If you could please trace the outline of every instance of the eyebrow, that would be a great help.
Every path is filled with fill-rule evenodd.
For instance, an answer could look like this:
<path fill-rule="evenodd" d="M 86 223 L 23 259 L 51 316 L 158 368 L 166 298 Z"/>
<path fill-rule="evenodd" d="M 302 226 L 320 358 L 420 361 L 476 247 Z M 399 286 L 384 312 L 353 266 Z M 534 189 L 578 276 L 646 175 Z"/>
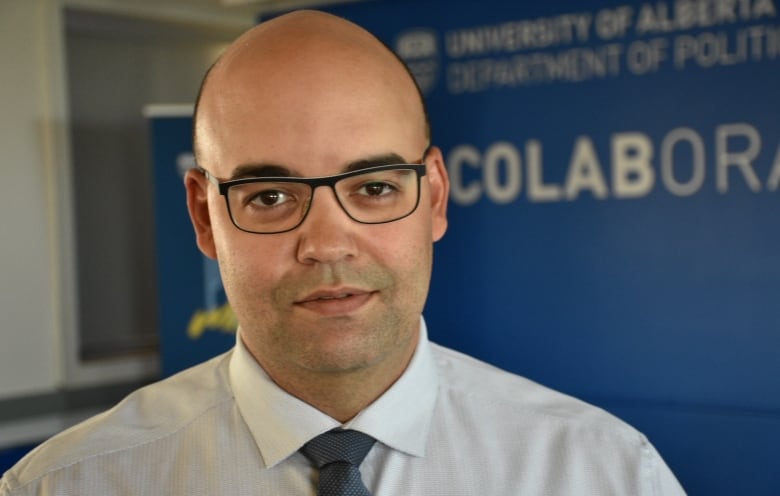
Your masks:
<path fill-rule="evenodd" d="M 233 171 L 229 180 L 248 178 L 281 177 L 295 177 L 300 176 L 294 170 L 282 165 L 270 163 L 254 163 L 238 165 Z M 403 157 L 395 153 L 388 153 L 373 156 L 366 158 L 357 160 L 347 163 L 341 172 L 350 172 L 383 165 L 390 165 L 407 163 Z"/>
<path fill-rule="evenodd" d="M 399 155 L 394 153 L 389 153 L 387 154 L 379 155 L 351 162 L 346 166 L 343 172 L 350 172 L 367 168 L 385 165 L 391 165 L 407 163 L 405 159 Z"/>

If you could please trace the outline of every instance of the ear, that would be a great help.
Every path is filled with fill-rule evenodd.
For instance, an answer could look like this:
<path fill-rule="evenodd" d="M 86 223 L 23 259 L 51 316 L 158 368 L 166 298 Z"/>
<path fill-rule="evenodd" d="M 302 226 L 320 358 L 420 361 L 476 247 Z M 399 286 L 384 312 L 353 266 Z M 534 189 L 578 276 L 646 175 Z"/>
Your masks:
<path fill-rule="evenodd" d="M 431 214 L 433 240 L 437 241 L 442 238 L 447 229 L 447 206 L 449 194 L 449 180 L 443 157 L 441 151 L 438 147 L 432 146 L 429 150 L 425 160 L 427 167 L 427 175 L 430 188 Z"/>
<path fill-rule="evenodd" d="M 208 205 L 208 181 L 204 175 L 199 171 L 195 169 L 190 169 L 185 174 L 184 180 L 186 192 L 188 212 L 195 231 L 197 245 L 202 253 L 209 258 L 216 259 L 216 251 L 212 227 Z"/>

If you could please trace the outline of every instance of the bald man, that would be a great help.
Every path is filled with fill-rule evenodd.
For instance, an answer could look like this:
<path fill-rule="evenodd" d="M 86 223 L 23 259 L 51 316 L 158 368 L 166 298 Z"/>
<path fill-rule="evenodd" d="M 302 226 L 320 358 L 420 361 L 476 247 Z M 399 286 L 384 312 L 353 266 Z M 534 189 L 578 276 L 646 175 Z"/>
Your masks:
<path fill-rule="evenodd" d="M 422 314 L 431 272 L 433 245 L 447 230 L 448 179 L 440 150 L 432 145 L 423 103 L 416 85 L 399 59 L 368 32 L 344 20 L 318 12 L 300 11 L 264 23 L 242 35 L 213 66 L 202 84 L 195 115 L 195 148 L 198 167 L 186 174 L 187 203 L 200 251 L 218 261 L 226 292 L 240 324 L 235 348 L 228 353 L 133 394 L 115 408 L 48 441 L 3 476 L 0 494 L 119 495 L 155 494 L 178 495 L 313 495 L 335 476 L 310 448 L 320 439 L 357 435 L 362 459 L 346 462 L 355 494 L 396 495 L 679 495 L 682 489 L 650 443 L 638 432 L 601 410 L 429 342 Z"/>

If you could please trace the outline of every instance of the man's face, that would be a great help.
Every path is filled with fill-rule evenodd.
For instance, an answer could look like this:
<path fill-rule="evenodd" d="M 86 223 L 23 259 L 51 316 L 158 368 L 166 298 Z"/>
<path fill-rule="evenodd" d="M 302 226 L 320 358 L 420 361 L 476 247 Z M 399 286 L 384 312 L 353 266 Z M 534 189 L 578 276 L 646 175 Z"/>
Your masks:
<path fill-rule="evenodd" d="M 289 371 L 323 373 L 350 371 L 408 360 L 416 342 L 420 316 L 427 294 L 432 262 L 432 243 L 444 234 L 447 180 L 439 150 L 434 148 L 427 158 L 427 174 L 421 181 L 420 205 L 412 215 L 394 222 L 374 225 L 359 224 L 346 216 L 329 187 L 316 188 L 308 216 L 300 227 L 287 233 L 264 235 L 243 232 L 233 225 L 217 188 L 191 173 L 187 185 L 191 203 L 207 205 L 207 221 L 198 233 L 200 248 L 208 255 L 217 256 L 227 296 L 237 316 L 246 346 L 272 377 L 282 377 Z M 240 166 L 271 165 L 285 169 L 292 176 L 311 177 L 338 174 L 356 162 L 394 154 L 407 163 L 419 161 L 427 145 L 416 95 L 399 92 L 394 80 L 387 81 L 355 71 L 335 75 L 329 70 L 308 67 L 304 74 L 257 74 L 264 82 L 232 85 L 228 96 L 214 95 L 202 103 L 204 127 L 199 128 L 200 164 L 221 180 L 233 178 Z M 237 75 L 241 81 L 256 81 L 251 73 Z"/>

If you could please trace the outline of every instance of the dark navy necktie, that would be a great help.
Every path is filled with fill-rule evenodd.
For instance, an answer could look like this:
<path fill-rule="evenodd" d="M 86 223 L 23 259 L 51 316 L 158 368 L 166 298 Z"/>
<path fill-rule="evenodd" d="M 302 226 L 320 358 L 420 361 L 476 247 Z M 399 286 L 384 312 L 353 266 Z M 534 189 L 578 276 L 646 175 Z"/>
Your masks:
<path fill-rule="evenodd" d="M 304 445 L 300 450 L 309 459 L 320 469 L 319 481 L 317 491 L 318 496 L 370 496 L 370 493 L 362 481 L 358 467 L 373 445 L 375 441 L 372 437 L 357 431 L 337 429 L 321 434 Z"/>

